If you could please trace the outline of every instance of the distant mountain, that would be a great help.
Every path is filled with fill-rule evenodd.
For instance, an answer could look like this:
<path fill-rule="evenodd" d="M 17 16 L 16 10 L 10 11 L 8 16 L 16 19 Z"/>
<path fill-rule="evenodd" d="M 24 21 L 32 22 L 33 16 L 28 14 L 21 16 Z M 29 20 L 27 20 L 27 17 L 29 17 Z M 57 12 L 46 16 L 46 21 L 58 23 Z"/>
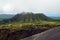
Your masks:
<path fill-rule="evenodd" d="M 53 17 L 60 17 L 60 13 L 45 13 L 46 16 Z"/>
<path fill-rule="evenodd" d="M 50 17 L 57 20 L 60 20 L 60 17 Z"/>
<path fill-rule="evenodd" d="M 20 13 L 22 14 L 18 14 L 14 16 L 11 20 L 13 21 L 17 21 L 26 22 L 34 22 L 32 21 L 36 22 L 35 21 L 45 20 L 49 20 L 49 18 L 43 14 L 38 14 L 28 13 L 24 14 L 26 13 Z"/>
<path fill-rule="evenodd" d="M 11 14 L 0 14 L 0 21 L 4 19 L 8 19 L 13 17 L 15 15 Z"/>
<path fill-rule="evenodd" d="M 42 13 L 36 13 L 36 14 L 28 12 L 25 13 L 25 12 L 21 13 L 20 13 L 9 19 L 5 19 L 4 18 L 3 23 L 10 22 L 40 22 L 41 20 L 44 21 L 42 20 L 46 21 L 49 21 L 54 20 L 52 18 L 48 17 Z"/>

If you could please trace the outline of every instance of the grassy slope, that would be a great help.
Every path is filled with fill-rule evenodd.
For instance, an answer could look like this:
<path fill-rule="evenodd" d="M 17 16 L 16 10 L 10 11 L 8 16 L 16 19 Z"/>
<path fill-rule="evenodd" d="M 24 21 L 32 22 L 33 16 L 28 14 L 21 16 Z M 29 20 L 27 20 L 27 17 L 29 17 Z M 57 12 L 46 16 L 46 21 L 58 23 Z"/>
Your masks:
<path fill-rule="evenodd" d="M 41 21 L 39 22 L 29 22 L 25 23 L 17 22 L 8 23 L 3 25 L 0 25 L 0 29 L 10 29 L 21 30 L 25 30 L 38 29 L 49 29 L 53 27 L 57 27 L 53 25 L 59 25 L 60 23 L 58 22 L 53 22 L 49 21 L 51 22 L 47 21 Z M 37 25 L 37 26 L 36 27 L 36 25 Z M 42 25 L 42 26 L 41 27 L 41 25 Z M 46 25 L 48 26 L 45 26 Z"/>
<path fill-rule="evenodd" d="M 15 29 L 22 30 L 29 29 L 27 30 L 32 29 L 45 29 L 43 28 L 44 26 L 46 30 L 47 29 L 50 29 L 46 27 L 53 27 L 53 25 L 59 25 L 60 23 L 57 21 L 51 21 L 54 20 L 48 17 L 43 14 L 32 14 L 28 13 L 30 14 L 18 14 L 16 15 L 11 19 L 3 21 L 4 22 L 6 23 L 4 25 L 0 25 L 0 28 L 3 29 Z M 36 25 L 37 25 L 37 26 L 36 27 Z M 41 25 L 43 26 L 40 26 Z M 48 26 L 45 26 L 46 25 Z"/>

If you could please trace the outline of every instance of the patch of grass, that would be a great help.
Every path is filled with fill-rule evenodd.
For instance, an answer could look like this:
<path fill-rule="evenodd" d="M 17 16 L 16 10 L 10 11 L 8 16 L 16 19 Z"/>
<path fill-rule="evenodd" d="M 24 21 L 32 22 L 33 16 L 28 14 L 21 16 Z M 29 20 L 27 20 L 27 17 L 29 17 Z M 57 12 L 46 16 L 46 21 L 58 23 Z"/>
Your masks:
<path fill-rule="evenodd" d="M 0 25 L 0 29 L 4 29 L 17 30 L 33 30 L 31 29 L 36 30 L 34 29 L 39 30 L 46 30 L 51 28 L 58 27 L 60 26 L 58 22 L 53 22 L 43 21 L 42 23 L 42 20 L 39 24 L 39 22 L 35 23 L 10 23 L 2 25 Z"/>
<path fill-rule="evenodd" d="M 9 29 L 14 30 L 12 29 L 17 30 L 27 30 L 38 29 L 36 30 L 40 29 L 45 30 L 43 29 L 48 29 L 56 27 L 59 27 L 60 26 L 60 22 L 50 21 L 45 21 L 41 20 L 38 22 L 24 22 L 26 23 L 21 22 L 17 22 L 7 23 L 3 25 L 4 24 L 0 25 L 0 29 Z"/>

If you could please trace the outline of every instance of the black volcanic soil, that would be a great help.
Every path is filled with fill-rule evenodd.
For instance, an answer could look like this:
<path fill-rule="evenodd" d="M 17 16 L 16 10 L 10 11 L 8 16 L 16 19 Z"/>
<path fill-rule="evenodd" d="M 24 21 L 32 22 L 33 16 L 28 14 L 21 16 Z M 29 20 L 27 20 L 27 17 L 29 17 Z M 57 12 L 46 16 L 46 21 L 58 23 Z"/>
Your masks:
<path fill-rule="evenodd" d="M 60 27 L 56 27 L 52 29 L 46 31 L 32 36 L 31 36 L 20 40 L 60 40 Z"/>
<path fill-rule="evenodd" d="M 0 29 L 0 40 L 18 40 L 31 36 L 35 34 L 40 33 L 46 30 L 49 30 L 47 29 L 38 29 L 40 30 L 36 29 L 24 30 L 16 30 L 12 29 L 14 30 L 10 29 Z M 60 27 L 60 25 L 55 25 L 51 27 L 53 28 L 56 27 Z M 50 27 L 49 25 L 44 25 L 44 27 Z M 50 29 L 52 29 L 50 28 L 48 28 Z M 42 25 L 42 27 L 43 27 L 43 26 Z"/>
<path fill-rule="evenodd" d="M 46 31 L 44 30 L 17 30 L 13 31 L 8 29 L 0 29 L 0 40 L 19 40 L 23 38 L 28 37 L 41 32 Z"/>

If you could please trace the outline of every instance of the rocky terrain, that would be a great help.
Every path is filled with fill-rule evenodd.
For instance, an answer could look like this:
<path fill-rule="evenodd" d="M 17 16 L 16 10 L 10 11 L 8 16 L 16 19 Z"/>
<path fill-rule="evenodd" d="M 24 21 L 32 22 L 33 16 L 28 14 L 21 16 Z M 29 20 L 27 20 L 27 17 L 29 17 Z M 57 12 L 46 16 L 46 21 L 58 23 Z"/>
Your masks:
<path fill-rule="evenodd" d="M 0 29 L 0 40 L 20 40 L 20 39 L 28 37 L 41 32 L 46 31 L 44 30 L 18 30 L 12 31 L 8 29 Z"/>
<path fill-rule="evenodd" d="M 20 40 L 60 40 L 60 27 L 56 27 L 56 28 L 51 29 L 41 33 L 34 35 L 33 36 L 22 39 Z"/>

